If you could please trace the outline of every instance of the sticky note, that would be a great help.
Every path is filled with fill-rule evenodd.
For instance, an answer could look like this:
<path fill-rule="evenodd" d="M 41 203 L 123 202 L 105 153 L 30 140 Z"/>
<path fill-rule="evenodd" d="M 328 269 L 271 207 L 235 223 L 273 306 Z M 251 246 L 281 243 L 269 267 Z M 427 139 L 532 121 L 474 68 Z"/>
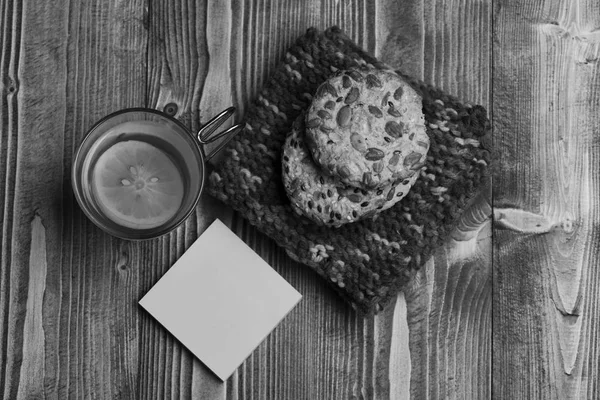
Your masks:
<path fill-rule="evenodd" d="M 217 219 L 195 242 L 138 303 L 147 311 L 222 380 L 226 380 L 279 323 L 300 300 L 302 296 L 270 266 L 223 223 Z"/>

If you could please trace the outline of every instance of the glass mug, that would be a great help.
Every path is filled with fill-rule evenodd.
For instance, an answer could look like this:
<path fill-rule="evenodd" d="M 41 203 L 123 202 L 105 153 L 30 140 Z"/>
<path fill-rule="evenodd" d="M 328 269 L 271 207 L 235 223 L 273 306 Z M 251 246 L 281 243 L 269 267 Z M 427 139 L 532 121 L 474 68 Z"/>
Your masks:
<path fill-rule="evenodd" d="M 86 216 L 96 225 L 106 232 L 117 237 L 130 240 L 150 239 L 169 233 L 182 223 L 194 210 L 202 193 L 206 176 L 206 162 L 222 149 L 233 136 L 243 128 L 240 123 L 218 133 L 214 132 L 235 112 L 231 106 L 211 120 L 195 135 L 179 121 L 162 112 L 144 108 L 131 108 L 118 111 L 102 119 L 91 128 L 80 145 L 75 155 L 72 171 L 72 185 L 76 199 Z M 204 146 L 224 137 L 222 142 L 207 155 Z"/>

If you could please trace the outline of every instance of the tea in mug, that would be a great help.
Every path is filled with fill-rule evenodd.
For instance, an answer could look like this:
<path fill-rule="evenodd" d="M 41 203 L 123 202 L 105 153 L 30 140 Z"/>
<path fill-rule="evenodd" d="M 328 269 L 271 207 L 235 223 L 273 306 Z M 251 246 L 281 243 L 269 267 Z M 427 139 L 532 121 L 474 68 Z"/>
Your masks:
<path fill-rule="evenodd" d="M 124 133 L 117 136 L 116 141 L 100 154 L 92 167 L 91 192 L 97 205 L 107 218 L 122 226 L 135 229 L 151 229 L 165 224 L 175 216 L 181 207 L 184 196 L 184 178 L 173 157 L 164 151 L 165 143 L 160 143 L 158 137 L 148 132 L 143 123 L 129 122 L 116 127 Z"/>

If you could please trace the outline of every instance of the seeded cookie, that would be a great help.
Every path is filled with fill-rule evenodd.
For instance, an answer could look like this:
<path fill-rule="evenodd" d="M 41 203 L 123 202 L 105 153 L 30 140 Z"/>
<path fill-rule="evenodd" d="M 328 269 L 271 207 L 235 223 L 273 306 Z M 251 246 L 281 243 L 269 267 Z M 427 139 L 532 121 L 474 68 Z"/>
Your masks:
<path fill-rule="evenodd" d="M 282 165 L 283 179 L 284 186 L 295 212 L 304 215 L 320 225 L 338 227 L 343 224 L 374 216 L 378 212 L 389 208 L 403 198 L 408 192 L 417 178 L 418 172 L 405 180 L 385 185 L 378 189 L 370 191 L 349 186 L 343 184 L 335 177 L 323 173 L 315 163 L 306 145 L 304 115 L 301 115 L 294 123 L 283 147 Z"/>
<path fill-rule="evenodd" d="M 306 141 L 315 161 L 327 174 L 337 177 L 344 183 L 351 186 L 366 189 L 381 188 L 395 181 L 401 181 L 410 177 L 423 165 L 429 146 L 429 139 L 426 133 L 422 108 L 422 100 L 412 87 L 394 72 L 374 69 L 357 69 L 340 72 L 321 85 L 316 92 L 306 117 Z"/>

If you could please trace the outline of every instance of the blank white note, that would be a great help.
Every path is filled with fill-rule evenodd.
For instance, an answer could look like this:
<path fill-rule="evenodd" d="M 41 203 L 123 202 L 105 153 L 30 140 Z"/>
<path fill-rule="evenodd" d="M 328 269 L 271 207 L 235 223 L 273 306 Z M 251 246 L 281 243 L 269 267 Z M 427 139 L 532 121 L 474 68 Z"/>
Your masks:
<path fill-rule="evenodd" d="M 226 380 L 300 300 L 302 296 L 224 224 L 217 219 L 196 241 L 145 296 L 138 302 L 146 310 L 222 380 Z"/>

